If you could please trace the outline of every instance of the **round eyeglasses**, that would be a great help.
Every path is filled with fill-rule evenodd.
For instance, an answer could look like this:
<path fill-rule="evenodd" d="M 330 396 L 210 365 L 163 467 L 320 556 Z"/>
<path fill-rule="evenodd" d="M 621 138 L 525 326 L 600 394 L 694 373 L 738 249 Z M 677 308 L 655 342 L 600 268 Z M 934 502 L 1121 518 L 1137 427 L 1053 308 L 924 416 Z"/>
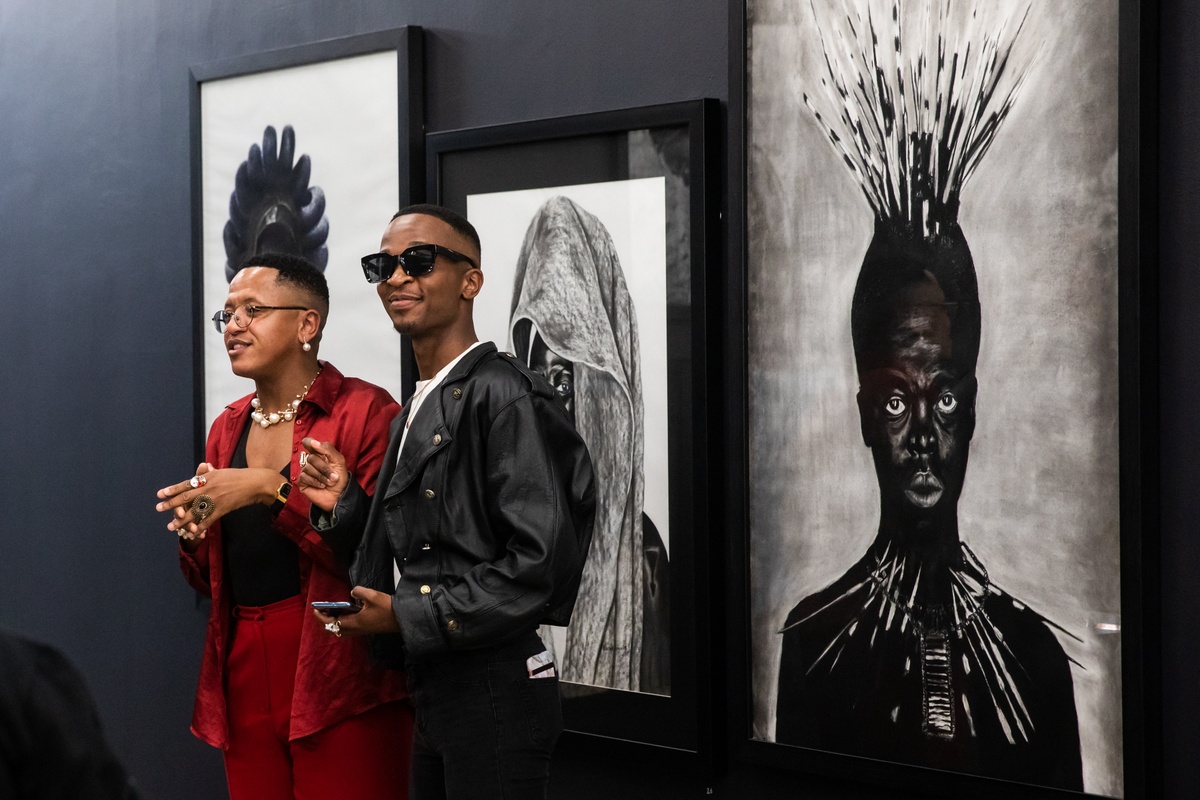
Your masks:
<path fill-rule="evenodd" d="M 232 321 L 242 328 L 247 328 L 260 312 L 272 310 L 309 310 L 308 307 L 290 306 L 242 305 L 231 311 L 223 309 L 214 313 L 212 320 L 218 333 L 224 333 L 226 327 Z"/>

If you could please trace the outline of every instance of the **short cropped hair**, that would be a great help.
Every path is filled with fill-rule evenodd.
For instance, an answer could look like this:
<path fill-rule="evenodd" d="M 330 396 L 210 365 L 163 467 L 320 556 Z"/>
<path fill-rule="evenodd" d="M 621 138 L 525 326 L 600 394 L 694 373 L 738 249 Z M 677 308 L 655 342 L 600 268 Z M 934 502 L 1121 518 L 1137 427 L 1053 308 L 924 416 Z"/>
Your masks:
<path fill-rule="evenodd" d="M 278 283 L 294 285 L 328 304 L 329 298 L 329 290 L 325 275 L 310 261 L 302 257 L 288 254 L 272 252 L 263 252 L 251 256 L 243 262 L 238 271 L 251 267 L 263 267 L 276 270 L 278 274 L 276 279 Z"/>
<path fill-rule="evenodd" d="M 444 222 L 471 242 L 477 250 L 481 252 L 481 245 L 479 236 L 474 226 L 463 216 L 448 208 L 432 204 L 414 204 L 401 209 L 392 217 L 392 221 L 403 216 L 414 215 L 424 215 L 436 218 Z"/>

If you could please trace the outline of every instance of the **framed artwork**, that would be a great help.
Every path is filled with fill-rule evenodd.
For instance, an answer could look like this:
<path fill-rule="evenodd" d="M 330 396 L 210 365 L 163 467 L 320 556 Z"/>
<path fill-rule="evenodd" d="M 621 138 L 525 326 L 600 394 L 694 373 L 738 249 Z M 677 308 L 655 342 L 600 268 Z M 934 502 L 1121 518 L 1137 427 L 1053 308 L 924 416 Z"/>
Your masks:
<path fill-rule="evenodd" d="M 559 665 L 568 730 L 696 750 L 696 698 L 704 677 L 693 668 L 707 640 L 700 633 L 707 614 L 696 575 L 706 562 L 705 458 L 707 442 L 705 288 L 713 253 L 714 101 L 685 103 L 434 134 L 427 138 L 428 197 L 467 216 L 481 235 L 484 287 L 475 301 L 476 333 L 545 375 L 564 401 L 591 452 L 597 481 L 596 529 L 571 627 L 541 630 Z"/>
<path fill-rule="evenodd" d="M 208 427 L 226 404 L 254 390 L 251 382 L 232 375 L 221 337 L 214 329 L 210 316 L 223 306 L 232 275 L 246 258 L 259 252 L 274 251 L 304 256 L 324 271 L 330 288 L 330 311 L 320 344 L 320 359 L 332 362 L 345 373 L 381 385 L 399 398 L 401 390 L 401 344 L 357 264 L 361 255 L 374 251 L 389 217 L 424 191 L 422 29 L 408 27 L 240 57 L 191 68 L 192 158 L 195 320 L 196 442 L 201 454 Z"/>
<path fill-rule="evenodd" d="M 1153 29 L 1137 0 L 1071 0 L 1050 4 L 1018 0 L 816 0 L 748 0 L 745 6 L 747 477 L 742 662 L 731 667 L 748 691 L 737 712 L 741 755 L 750 760 L 956 793 L 1044 796 L 1146 797 L 1154 729 L 1153 595 L 1155 438 L 1140 410 L 1155 407 L 1150 294 L 1154 264 L 1143 234 L 1149 189 L 1144 184 L 1147 86 L 1142 66 Z"/>

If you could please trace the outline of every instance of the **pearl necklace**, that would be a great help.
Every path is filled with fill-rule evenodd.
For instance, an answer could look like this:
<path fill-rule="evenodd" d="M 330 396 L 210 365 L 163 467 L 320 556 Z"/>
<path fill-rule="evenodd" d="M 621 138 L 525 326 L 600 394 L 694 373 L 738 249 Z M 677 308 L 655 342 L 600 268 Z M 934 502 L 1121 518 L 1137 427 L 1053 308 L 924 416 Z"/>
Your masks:
<path fill-rule="evenodd" d="M 253 421 L 257 423 L 264 429 L 281 422 L 293 420 L 297 413 L 300 405 L 312 384 L 320 374 L 320 367 L 312 382 L 303 387 L 303 391 L 284 409 L 280 411 L 267 413 L 260 409 L 260 402 L 257 395 L 251 399 L 251 406 L 255 409 L 251 415 Z"/>

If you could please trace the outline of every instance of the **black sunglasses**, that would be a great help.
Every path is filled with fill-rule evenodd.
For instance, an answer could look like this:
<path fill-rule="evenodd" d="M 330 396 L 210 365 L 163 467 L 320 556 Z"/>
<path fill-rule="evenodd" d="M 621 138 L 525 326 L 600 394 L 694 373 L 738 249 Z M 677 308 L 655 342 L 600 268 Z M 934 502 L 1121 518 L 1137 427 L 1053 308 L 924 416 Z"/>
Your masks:
<path fill-rule="evenodd" d="M 392 277 L 397 266 L 402 267 L 406 274 L 414 278 L 429 274 L 432 270 L 438 255 L 442 255 L 454 261 L 464 261 L 475 267 L 475 262 L 469 257 L 451 249 L 435 244 L 422 244 L 411 247 L 396 255 L 381 252 L 363 257 L 361 261 L 364 274 L 368 282 L 374 284 L 385 282 Z"/>

